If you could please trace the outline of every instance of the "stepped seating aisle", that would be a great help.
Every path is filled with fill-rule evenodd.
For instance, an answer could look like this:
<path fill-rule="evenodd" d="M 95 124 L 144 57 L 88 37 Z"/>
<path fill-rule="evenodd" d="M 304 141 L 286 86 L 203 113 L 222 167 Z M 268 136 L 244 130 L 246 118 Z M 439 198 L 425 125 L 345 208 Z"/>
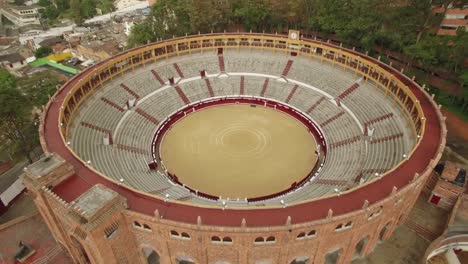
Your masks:
<path fill-rule="evenodd" d="M 185 80 L 178 85 L 191 103 L 211 97 L 204 79 L 188 79 L 200 76 L 200 70 L 206 70 L 208 74 L 219 74 L 218 56 L 213 52 L 191 54 L 181 58 L 175 57 L 149 64 L 126 73 L 123 77 L 117 77 L 100 88 L 81 108 L 81 113 L 73 121 L 70 141 L 77 154 L 97 170 L 118 181 L 123 177 L 125 184 L 146 192 L 163 196 L 167 194 L 173 199 L 189 200 L 203 204 L 215 204 L 216 201 L 194 196 L 181 186 L 172 184 L 166 177 L 148 170 L 147 163 L 151 158 L 151 142 L 158 123 L 185 104 L 175 88 L 163 85 L 156 79 L 151 70 L 155 70 L 166 83 L 169 77 L 180 77 L 173 63 L 176 63 Z M 409 138 L 411 131 L 401 111 L 371 82 L 363 82 L 357 89 L 343 97 L 341 103 L 350 109 L 355 118 L 341 107 L 318 91 L 290 82 L 281 82 L 272 77 L 264 90 L 265 77 L 244 75 L 244 94 L 265 97 L 280 101 L 284 101 L 308 114 L 316 123 L 320 124 L 327 140 L 329 150 L 326 162 L 319 175 L 313 182 L 282 197 L 250 203 L 254 205 L 278 204 L 280 199 L 290 203 L 334 193 L 335 188 L 342 191 L 351 186 L 360 173 L 364 178 L 372 178 L 376 172 L 381 174 L 399 163 L 414 143 L 414 139 Z M 240 91 L 241 76 L 228 74 L 232 72 L 248 72 L 280 76 L 289 60 L 293 61 L 286 77 L 291 80 L 296 80 L 316 87 L 336 98 L 345 91 L 359 79 L 357 75 L 340 67 L 314 59 L 310 60 L 303 57 L 292 57 L 283 53 L 262 52 L 257 50 L 240 52 L 236 50 L 225 50 L 224 58 L 227 77 L 209 77 L 213 96 L 237 95 Z M 393 112 L 392 117 L 372 122 L 370 126 L 375 129 L 373 136 L 366 141 L 358 122 L 363 128 L 365 123 Z M 142 98 L 153 92 L 156 92 L 127 112 L 125 103 L 136 95 Z M 106 147 L 103 143 L 104 131 L 115 131 L 121 121 L 118 132 L 113 139 L 114 145 Z M 100 98 L 106 98 L 110 103 L 105 102 Z M 81 122 L 90 123 L 84 127 Z M 121 84 L 126 85 L 128 89 L 123 88 Z M 123 113 L 117 108 L 124 108 Z"/>

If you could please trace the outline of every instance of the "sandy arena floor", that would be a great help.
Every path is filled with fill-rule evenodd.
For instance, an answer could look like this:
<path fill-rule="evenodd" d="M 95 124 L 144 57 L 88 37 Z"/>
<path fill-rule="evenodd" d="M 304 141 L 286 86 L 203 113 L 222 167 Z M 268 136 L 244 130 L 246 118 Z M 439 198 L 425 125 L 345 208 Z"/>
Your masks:
<path fill-rule="evenodd" d="M 176 175 L 181 182 L 194 189 L 209 194 L 229 198 L 250 198 L 263 196 L 286 190 L 293 183 L 301 180 L 312 170 L 317 160 L 315 152 L 317 145 L 313 136 L 304 125 L 289 115 L 273 109 L 259 106 L 254 107 L 243 104 L 233 104 L 207 108 L 191 114 L 179 121 L 165 134 L 160 147 L 160 155 L 168 171 Z"/>

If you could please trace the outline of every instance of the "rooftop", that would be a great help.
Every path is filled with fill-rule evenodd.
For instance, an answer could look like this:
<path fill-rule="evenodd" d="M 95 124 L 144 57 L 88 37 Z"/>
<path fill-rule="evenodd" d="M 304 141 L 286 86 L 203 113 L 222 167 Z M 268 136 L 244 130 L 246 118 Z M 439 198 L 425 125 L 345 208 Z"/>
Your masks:
<path fill-rule="evenodd" d="M 9 54 L 0 56 L 0 61 L 9 63 L 13 63 L 25 60 L 25 58 L 18 53 L 11 53 L 13 54 Z"/>
<path fill-rule="evenodd" d="M 466 177 L 466 173 L 465 170 L 460 168 L 461 167 L 456 164 L 451 162 L 446 162 L 445 165 L 444 169 L 440 177 L 456 185 L 463 187 L 465 184 Z"/>
<path fill-rule="evenodd" d="M 47 174 L 51 172 L 62 164 L 65 161 L 55 155 L 52 154 L 41 159 L 38 162 L 34 163 L 28 167 L 28 169 L 31 173 L 31 175 L 33 175 L 37 177 L 40 177 Z"/>
<path fill-rule="evenodd" d="M 111 201 L 115 199 L 118 195 L 117 193 L 108 188 L 104 188 L 103 185 L 98 184 L 94 186 L 84 193 L 79 197 L 75 201 L 75 205 L 85 212 L 83 216 L 89 219 L 93 217 L 98 212 L 102 209 L 106 207 Z"/>

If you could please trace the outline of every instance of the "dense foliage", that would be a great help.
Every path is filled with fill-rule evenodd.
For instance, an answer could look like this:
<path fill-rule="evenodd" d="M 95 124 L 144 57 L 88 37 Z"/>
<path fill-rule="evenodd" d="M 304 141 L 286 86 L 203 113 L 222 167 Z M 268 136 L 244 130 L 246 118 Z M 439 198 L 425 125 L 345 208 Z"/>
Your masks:
<path fill-rule="evenodd" d="M 461 6 L 468 3 L 468 0 L 455 1 L 451 0 L 413 0 L 399 1 L 377 0 L 295 0 L 284 1 L 273 0 L 159 0 L 151 9 L 151 13 L 144 22 L 133 27 L 127 46 L 132 47 L 154 41 L 187 34 L 208 33 L 212 31 L 237 30 L 263 32 L 285 32 L 289 29 L 299 29 L 303 32 L 328 38 L 332 37 L 348 45 L 360 47 L 365 50 L 383 49 L 397 52 L 408 57 L 413 63 L 427 71 L 450 72 L 464 89 L 464 94 L 460 108 L 468 109 L 467 82 L 468 70 L 462 66 L 467 57 L 468 45 L 468 34 L 461 29 L 455 37 L 440 37 L 435 34 L 445 14 L 436 14 L 432 11 L 433 5 L 447 6 L 451 3 Z"/>
<path fill-rule="evenodd" d="M 57 18 L 61 17 L 68 18 L 72 18 L 76 23 L 80 24 L 86 19 L 91 18 L 97 14 L 97 9 L 100 9 L 103 14 L 111 12 L 115 10 L 115 8 L 113 4 L 113 0 L 39 0 L 38 4 L 45 8 L 40 11 L 42 18 L 48 20 L 50 24 L 53 24 Z"/>
<path fill-rule="evenodd" d="M 37 58 L 42 58 L 47 56 L 52 53 L 52 49 L 49 47 L 39 47 L 39 48 L 35 50 L 34 55 Z"/>
<path fill-rule="evenodd" d="M 18 156 L 26 157 L 32 163 L 31 151 L 39 144 L 38 135 L 38 118 L 37 111 L 41 105 L 45 104 L 61 83 L 50 71 L 45 71 L 36 73 L 29 77 L 21 78 L 17 79 L 5 70 L 0 70 L 0 106 L 0 137 L 1 143 L 0 151 L 9 153 L 12 156 Z"/>

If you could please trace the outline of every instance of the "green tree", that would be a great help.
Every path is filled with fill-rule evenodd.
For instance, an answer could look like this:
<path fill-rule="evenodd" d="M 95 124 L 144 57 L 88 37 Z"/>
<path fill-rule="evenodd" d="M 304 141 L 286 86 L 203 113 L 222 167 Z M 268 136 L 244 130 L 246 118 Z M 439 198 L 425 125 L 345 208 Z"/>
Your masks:
<path fill-rule="evenodd" d="M 80 25 L 82 24 L 85 18 L 82 12 L 81 4 L 81 0 L 70 0 L 70 7 L 71 17 L 73 18 L 74 22 Z"/>
<path fill-rule="evenodd" d="M 55 0 L 56 5 L 58 10 L 63 11 L 64 11 L 70 8 L 70 0 Z"/>
<path fill-rule="evenodd" d="M 215 0 L 190 0 L 191 4 L 188 6 L 189 10 L 189 16 L 191 28 L 191 33 L 196 33 L 200 32 L 205 33 L 213 31 L 223 31 L 229 24 L 231 16 L 231 5 L 230 1 L 226 0 L 217 1 Z"/>
<path fill-rule="evenodd" d="M 82 13 L 83 18 L 91 18 L 96 15 L 96 2 L 92 0 L 81 0 L 80 3 L 81 15 Z"/>
<path fill-rule="evenodd" d="M 143 23 L 141 24 L 136 24 L 132 29 L 127 42 L 127 46 L 131 48 L 140 45 L 147 43 L 154 42 L 156 39 L 156 35 L 152 28 L 150 23 Z"/>
<path fill-rule="evenodd" d="M 40 58 L 45 57 L 52 53 L 52 49 L 49 47 L 41 47 L 37 49 L 36 50 L 34 54 L 36 58 Z"/>
<path fill-rule="evenodd" d="M 2 70 L 0 73 L 0 103 L 2 106 L 0 109 L 0 138 L 3 138 L 10 145 L 16 146 L 31 164 L 32 162 L 32 158 L 30 154 L 36 144 L 34 133 L 37 133 L 37 128 L 34 128 L 31 115 L 31 106 L 26 96 L 19 91 L 16 87 L 16 83 L 13 78 L 9 73 Z"/>
<path fill-rule="evenodd" d="M 49 100 L 49 97 L 53 95 L 57 90 L 57 88 L 64 82 L 59 80 L 60 78 L 55 71 L 49 70 L 45 70 L 35 73 L 29 77 L 17 79 L 17 83 L 18 89 L 20 89 L 23 93 L 27 95 L 28 99 L 33 106 L 39 107 L 46 104 Z"/>
<path fill-rule="evenodd" d="M 262 0 L 240 0 L 238 4 L 234 6 L 233 16 L 236 20 L 237 23 L 244 25 L 245 30 L 261 31 L 267 29 L 271 28 L 272 24 L 268 23 L 271 13 L 269 9 L 267 4 Z"/>
<path fill-rule="evenodd" d="M 174 36 L 182 36 L 186 34 L 192 33 L 191 29 L 190 14 L 189 15 L 190 7 L 190 1 L 178 0 L 161 0 L 152 6 L 150 14 L 143 23 L 137 25 L 133 28 L 128 41 L 128 47 L 145 44 L 149 41 L 153 41 L 157 39 L 162 39 L 171 38 Z"/>
<path fill-rule="evenodd" d="M 113 2 L 114 1 L 108 0 L 99 0 L 96 5 L 97 7 L 97 8 L 101 9 L 101 10 L 103 14 L 108 13 L 109 13 L 115 10 L 115 8 Z"/>

